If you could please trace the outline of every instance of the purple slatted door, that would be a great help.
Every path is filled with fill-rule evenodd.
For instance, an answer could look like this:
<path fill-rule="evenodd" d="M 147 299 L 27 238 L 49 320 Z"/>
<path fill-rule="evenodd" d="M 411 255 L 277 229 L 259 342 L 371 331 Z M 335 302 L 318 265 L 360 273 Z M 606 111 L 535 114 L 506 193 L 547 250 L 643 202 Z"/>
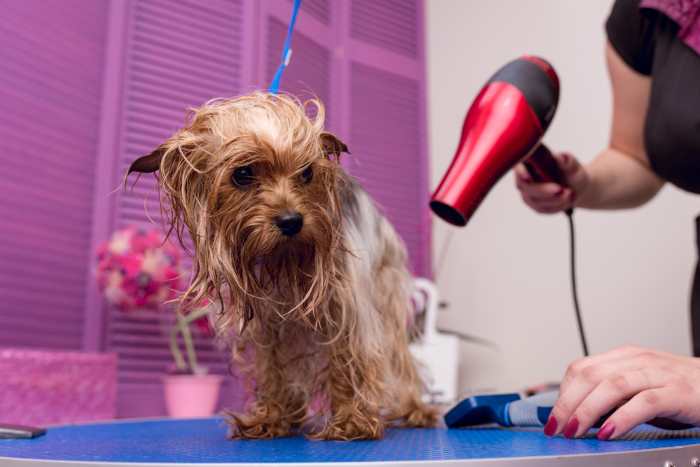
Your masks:
<path fill-rule="evenodd" d="M 418 275 L 430 275 L 430 218 L 428 210 L 428 167 L 426 141 L 424 44 L 423 35 L 423 0 L 354 0 L 340 3 L 344 9 L 342 15 L 346 21 L 340 31 L 344 38 L 343 67 L 348 77 L 343 89 L 346 129 L 350 137 L 349 145 L 353 154 L 350 169 L 382 208 L 406 243 L 414 273 Z"/>
<path fill-rule="evenodd" d="M 102 3 L 89 0 L 67 0 L 59 2 L 25 0 L 0 2 L 3 20 L 0 24 L 0 138 L 3 142 L 1 157 L 4 174 L 0 178 L 0 302 L 0 346 L 30 346 L 60 349 L 80 349 L 83 339 L 85 278 L 88 270 L 92 216 L 92 202 L 105 40 L 106 10 Z"/>
<path fill-rule="evenodd" d="M 127 4 L 127 24 L 119 148 L 115 155 L 118 165 L 114 182 L 116 187 L 132 160 L 151 151 L 184 123 L 186 108 L 200 105 L 212 98 L 234 96 L 240 92 L 242 85 L 242 61 L 244 9 L 249 4 L 239 0 L 178 1 L 158 0 L 133 0 Z M 107 349 L 119 353 L 119 387 L 118 414 L 123 417 L 164 414 L 161 379 L 172 360 L 168 349 L 166 329 L 171 317 L 167 312 L 125 314 L 115 310 L 107 310 L 105 337 Z M 115 202 L 114 223 L 115 229 L 137 224 L 150 228 L 160 226 L 159 206 L 153 176 L 141 176 L 132 189 L 119 193 Z M 200 337 L 196 342 L 200 363 L 208 366 L 211 373 L 228 374 L 227 352 L 214 346 L 211 341 Z M 236 384 L 229 379 L 222 395 L 222 405 L 230 406 L 237 397 Z"/>
<path fill-rule="evenodd" d="M 336 39 L 335 28 L 337 19 L 334 13 L 336 2 L 331 0 L 303 0 L 301 10 L 298 17 L 292 44 L 292 59 L 282 78 L 281 91 L 295 95 L 303 101 L 317 96 L 326 106 L 326 123 L 329 128 L 333 127 L 336 109 L 333 82 L 334 73 L 332 52 Z M 267 88 L 279 65 L 293 2 L 289 0 L 265 0 L 260 3 L 260 41 L 263 54 L 259 64 L 258 76 L 263 77 L 260 88 Z"/>
<path fill-rule="evenodd" d="M 282 80 L 282 90 L 304 97 L 315 95 L 321 98 L 327 106 L 327 126 L 349 145 L 353 155 L 346 158 L 345 165 L 363 184 L 387 215 L 407 244 L 414 273 L 421 275 L 430 275 L 429 238 L 430 219 L 427 207 L 428 191 L 428 174 L 424 96 L 424 66 L 422 0 L 391 0 L 303 0 L 294 37 L 292 60 Z M 265 55 L 259 74 L 267 79 L 261 85 L 266 86 L 278 66 L 292 4 L 292 0 L 267 0 L 261 3 L 261 42 Z"/>

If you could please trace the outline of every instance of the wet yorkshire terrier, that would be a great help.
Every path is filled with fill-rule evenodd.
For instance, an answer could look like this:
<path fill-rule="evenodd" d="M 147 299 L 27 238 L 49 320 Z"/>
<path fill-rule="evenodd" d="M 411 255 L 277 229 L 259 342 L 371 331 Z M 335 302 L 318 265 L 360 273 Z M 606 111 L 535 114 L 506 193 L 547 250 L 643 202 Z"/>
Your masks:
<path fill-rule="evenodd" d="M 234 362 L 253 385 L 253 398 L 244 414 L 230 414 L 233 438 L 271 438 L 301 432 L 314 439 L 352 440 L 381 438 L 386 426 L 424 427 L 436 424 L 436 411 L 421 401 L 422 383 L 408 347 L 407 321 L 412 287 L 405 248 L 397 233 L 358 184 L 343 170 L 339 162 L 340 152 L 348 152 L 344 143 L 323 129 L 324 108 L 314 99 L 303 104 L 289 96 L 259 92 L 232 99 L 212 101 L 193 111 L 188 123 L 152 153 L 133 162 L 128 172 L 158 172 L 163 208 L 171 228 L 181 240 L 187 232 L 193 241 L 195 270 L 190 287 L 182 296 L 183 307 L 211 297 L 225 304 L 218 319 L 219 332 L 230 339 Z"/>

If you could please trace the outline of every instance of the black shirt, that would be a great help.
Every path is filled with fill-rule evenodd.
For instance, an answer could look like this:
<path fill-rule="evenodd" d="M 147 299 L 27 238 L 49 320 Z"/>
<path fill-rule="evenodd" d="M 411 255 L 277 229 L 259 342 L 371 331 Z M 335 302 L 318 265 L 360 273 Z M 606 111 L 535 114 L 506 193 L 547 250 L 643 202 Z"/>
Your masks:
<path fill-rule="evenodd" d="M 639 8 L 639 0 L 617 0 L 606 23 L 606 30 L 610 43 L 627 65 L 639 73 L 650 76 L 652 80 L 651 92 L 644 130 L 644 143 L 652 169 L 662 178 L 687 191 L 700 193 L 700 55 L 677 38 L 678 25 L 657 10 Z"/>

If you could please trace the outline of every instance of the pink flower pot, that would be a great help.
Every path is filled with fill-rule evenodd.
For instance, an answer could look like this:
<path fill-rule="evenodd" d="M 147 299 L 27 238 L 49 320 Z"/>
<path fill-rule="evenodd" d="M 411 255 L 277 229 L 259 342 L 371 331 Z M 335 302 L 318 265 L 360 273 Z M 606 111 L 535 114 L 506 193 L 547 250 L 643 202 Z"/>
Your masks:
<path fill-rule="evenodd" d="M 173 417 L 204 417 L 213 415 L 218 401 L 220 388 L 223 378 L 218 375 L 168 375 L 163 378 L 166 407 L 168 414 Z"/>

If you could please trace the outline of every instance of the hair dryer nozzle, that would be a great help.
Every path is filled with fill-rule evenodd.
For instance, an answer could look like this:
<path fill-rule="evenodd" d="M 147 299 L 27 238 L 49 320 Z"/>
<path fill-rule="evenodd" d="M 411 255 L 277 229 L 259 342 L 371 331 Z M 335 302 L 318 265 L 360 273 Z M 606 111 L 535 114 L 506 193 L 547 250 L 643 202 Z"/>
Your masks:
<path fill-rule="evenodd" d="M 431 200 L 430 207 L 437 216 L 454 225 L 464 226 L 492 187 L 508 170 L 533 152 L 549 125 L 555 113 L 559 94 L 559 81 L 553 68 L 542 58 L 526 56 L 510 62 L 496 72 L 481 90 L 467 112 L 458 147 L 451 164 Z"/>

